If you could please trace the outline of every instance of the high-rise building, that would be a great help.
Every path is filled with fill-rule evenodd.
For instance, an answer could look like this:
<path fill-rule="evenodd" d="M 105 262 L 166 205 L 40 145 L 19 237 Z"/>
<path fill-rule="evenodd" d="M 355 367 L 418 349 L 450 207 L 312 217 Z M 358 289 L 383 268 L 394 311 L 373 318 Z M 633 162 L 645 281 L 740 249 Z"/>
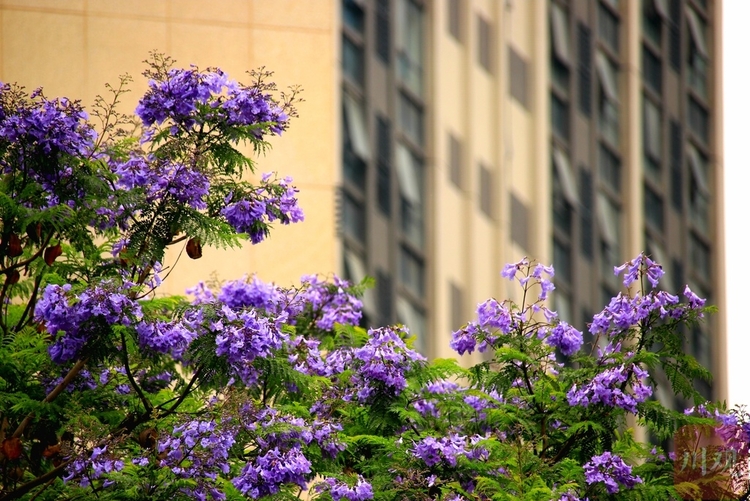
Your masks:
<path fill-rule="evenodd" d="M 507 297 L 516 291 L 498 274 L 503 264 L 527 256 L 556 265 L 555 307 L 563 318 L 581 326 L 620 288 L 611 268 L 644 250 L 666 267 L 665 288 L 677 292 L 687 283 L 721 310 L 703 327 L 686 332 L 686 347 L 716 375 L 712 386 L 699 386 L 711 398 L 726 397 L 722 197 L 721 1 L 713 0 L 230 0 L 215 1 L 3 0 L 0 4 L 0 80 L 46 87 L 48 95 L 65 94 L 89 102 L 122 72 L 138 73 L 150 48 L 167 52 L 184 65 L 220 66 L 233 76 L 260 65 L 275 70 L 279 84 L 299 84 L 306 89 L 299 118 L 259 164 L 261 171 L 274 170 L 294 176 L 308 220 L 300 226 L 276 229 L 269 242 L 224 254 L 207 252 L 202 261 L 184 263 L 166 285 L 174 294 L 213 273 L 220 280 L 256 271 L 262 278 L 289 285 L 303 273 L 337 272 L 356 280 L 367 274 L 377 278 L 377 287 L 364 297 L 367 323 L 406 322 L 419 336 L 419 348 L 431 357 L 449 356 L 448 335 L 473 315 L 473 305 L 488 297 Z M 146 85 L 137 80 L 128 106 Z"/>

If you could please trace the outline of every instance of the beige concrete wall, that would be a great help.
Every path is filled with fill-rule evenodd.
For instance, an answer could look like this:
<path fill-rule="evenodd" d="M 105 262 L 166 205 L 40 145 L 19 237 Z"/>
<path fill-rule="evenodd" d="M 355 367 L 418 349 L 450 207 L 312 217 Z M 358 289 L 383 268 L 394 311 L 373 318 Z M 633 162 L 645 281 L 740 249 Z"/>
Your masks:
<path fill-rule="evenodd" d="M 249 81 L 245 71 L 263 66 L 275 72 L 274 79 L 282 89 L 291 85 L 300 85 L 309 99 L 299 105 L 300 118 L 294 120 L 288 132 L 271 140 L 273 148 L 257 162 L 259 172 L 277 171 L 283 176 L 291 174 L 300 190 L 300 203 L 306 215 L 305 223 L 275 228 L 268 242 L 231 251 L 204 250 L 204 258 L 195 262 L 183 256 L 176 271 L 165 281 L 165 292 L 179 294 L 199 280 L 213 275 L 222 280 L 257 272 L 261 278 L 284 284 L 296 283 L 301 274 L 338 272 L 338 249 L 336 245 L 334 193 L 339 174 L 338 105 L 338 1 L 301 2 L 297 0 L 219 0 L 208 2 L 200 0 L 1 0 L 0 5 L 0 81 L 17 82 L 29 88 L 43 86 L 48 96 L 64 95 L 91 104 L 95 96 L 105 92 L 104 83 L 115 83 L 121 73 L 134 75 L 133 92 L 125 97 L 123 110 L 131 111 L 146 87 L 142 62 L 153 49 L 174 57 L 179 65 L 218 66 L 235 79 Z M 179 252 L 171 252 L 165 264 L 172 264 Z"/>

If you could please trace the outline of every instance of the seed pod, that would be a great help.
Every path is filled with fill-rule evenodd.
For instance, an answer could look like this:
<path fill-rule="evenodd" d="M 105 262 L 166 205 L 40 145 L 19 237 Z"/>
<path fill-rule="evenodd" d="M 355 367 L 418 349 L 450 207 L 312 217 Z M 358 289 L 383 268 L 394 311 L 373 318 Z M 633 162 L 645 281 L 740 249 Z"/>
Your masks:
<path fill-rule="evenodd" d="M 198 259 L 202 257 L 202 248 L 201 243 L 199 238 L 192 238 L 188 240 L 186 247 L 186 251 L 188 255 L 191 259 Z"/>
<path fill-rule="evenodd" d="M 13 285 L 17 283 L 18 282 L 20 278 L 20 274 L 18 270 L 14 269 L 13 269 L 6 272 L 7 276 L 7 282 L 9 285 Z"/>
<path fill-rule="evenodd" d="M 42 457 L 49 459 L 57 455 L 61 452 L 62 447 L 60 443 L 53 445 L 49 445 L 46 447 L 42 453 Z"/>
<path fill-rule="evenodd" d="M 14 233 L 10 235 L 8 243 L 8 248 L 7 255 L 12 258 L 19 256 L 23 253 L 20 237 Z"/>
<path fill-rule="evenodd" d="M 40 242 L 42 230 L 42 226 L 40 222 L 35 224 L 31 224 L 26 227 L 26 231 L 27 235 L 32 242 L 36 244 Z"/>
<path fill-rule="evenodd" d="M 156 444 L 156 442 L 158 435 L 154 428 L 149 428 L 140 432 L 138 439 L 139 444 L 144 448 L 149 449 L 153 448 Z"/>
<path fill-rule="evenodd" d="M 45 263 L 49 266 L 53 264 L 57 257 L 59 257 L 62 253 L 62 249 L 59 243 L 56 245 L 45 249 L 44 256 Z"/>
<path fill-rule="evenodd" d="M 17 482 L 23 479 L 24 473 L 24 469 L 20 467 L 16 467 L 11 469 L 8 471 L 8 477 L 12 480 L 16 482 Z"/>
<path fill-rule="evenodd" d="M 19 438 L 10 438 L 2 441 L 2 445 L 0 449 L 7 460 L 11 460 L 18 459 L 21 455 L 22 451 L 21 442 Z"/>

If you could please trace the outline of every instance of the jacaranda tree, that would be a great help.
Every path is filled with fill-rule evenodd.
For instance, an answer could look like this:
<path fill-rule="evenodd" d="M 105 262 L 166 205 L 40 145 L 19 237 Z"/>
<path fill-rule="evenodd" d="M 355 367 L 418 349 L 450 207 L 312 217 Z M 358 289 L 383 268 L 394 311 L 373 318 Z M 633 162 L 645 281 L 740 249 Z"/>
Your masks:
<path fill-rule="evenodd" d="M 475 319 L 453 334 L 451 346 L 460 354 L 482 351 L 485 361 L 466 369 L 453 360 L 428 360 L 412 349 L 407 325 L 360 328 L 362 284 L 350 284 L 338 278 L 303 277 L 298 288 L 284 288 L 252 278 L 226 282 L 213 288 L 198 283 L 187 298 L 159 295 L 163 276 L 179 272 L 179 263 L 165 263 L 165 250 L 176 247 L 195 260 L 206 246 L 228 247 L 265 240 L 273 223 L 295 223 L 304 219 L 290 179 L 269 175 L 253 178 L 254 162 L 238 150 L 244 144 L 262 152 L 268 136 L 282 134 L 295 114 L 296 92 L 279 93 L 265 72 L 251 72 L 246 86 L 217 69 L 175 69 L 168 57 L 154 54 L 147 68 L 148 88 L 131 118 L 117 111 L 128 78 L 95 103 L 89 117 L 78 101 L 55 99 L 8 84 L 0 86 L 0 499 L 290 499 L 300 497 L 351 501 L 404 499 L 483 500 L 669 499 L 699 495 L 706 481 L 726 494 L 747 452 L 747 417 L 704 402 L 692 384 L 711 375 L 683 350 L 685 329 L 708 313 L 703 301 L 686 287 L 678 297 L 658 287 L 663 269 L 643 254 L 614 270 L 624 276 L 622 290 L 587 326 L 592 342 L 548 307 L 554 269 L 525 259 L 501 271 L 522 290 L 521 303 L 491 299 L 478 306 Z M 677 473 L 696 469 L 697 454 L 673 458 L 662 447 L 637 441 L 632 428 L 637 425 L 662 442 L 689 426 L 714 429 L 723 441 L 703 456 L 701 475 L 682 479 Z M 667 409 L 654 399 L 654 372 L 663 373 L 672 392 L 697 406 L 685 413 Z M 713 461 L 716 452 L 735 454 L 733 463 Z"/>

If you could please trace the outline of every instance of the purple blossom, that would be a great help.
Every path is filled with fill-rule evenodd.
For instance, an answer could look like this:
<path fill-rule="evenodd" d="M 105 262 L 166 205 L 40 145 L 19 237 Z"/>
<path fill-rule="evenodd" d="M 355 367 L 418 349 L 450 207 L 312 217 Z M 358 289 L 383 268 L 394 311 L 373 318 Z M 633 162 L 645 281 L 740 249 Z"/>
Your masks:
<path fill-rule="evenodd" d="M 364 346 L 353 351 L 353 358 L 355 364 L 352 382 L 357 389 L 357 397 L 360 402 L 367 402 L 376 395 L 398 396 L 407 386 L 406 375 L 413 367 L 424 363 L 426 359 L 418 353 L 408 348 L 401 338 L 401 334 L 407 334 L 406 328 L 396 328 L 386 327 L 378 329 L 372 329 L 368 332 L 369 340 Z"/>
<path fill-rule="evenodd" d="M 352 486 L 335 478 L 326 478 L 323 483 L 318 485 L 316 490 L 321 491 L 329 491 L 333 501 L 347 500 L 350 501 L 365 501 L 373 498 L 374 494 L 371 484 L 359 476 L 356 483 Z"/>
<path fill-rule="evenodd" d="M 282 485 L 291 483 L 303 488 L 307 488 L 307 480 L 312 471 L 310 462 L 299 448 L 293 448 L 284 452 L 275 448 L 264 453 L 245 465 L 237 477 L 231 480 L 233 484 L 242 494 L 256 499 L 279 492 Z"/>
<path fill-rule="evenodd" d="M 297 189 L 291 184 L 293 180 L 289 177 L 275 182 L 264 176 L 260 184 L 247 194 L 231 193 L 225 198 L 226 205 L 220 212 L 231 226 L 239 233 L 247 233 L 255 245 L 260 242 L 267 236 L 269 229 L 269 224 L 277 220 L 284 224 L 300 222 L 304 220 L 304 215 L 299 205 L 296 197 Z"/>
<path fill-rule="evenodd" d="M 664 274 L 663 268 L 660 264 L 656 263 L 643 253 L 634 258 L 634 259 L 614 268 L 614 275 L 619 276 L 624 270 L 625 274 L 623 279 L 623 283 L 627 288 L 640 277 L 645 275 L 651 284 L 651 286 L 655 288 Z"/>
<path fill-rule="evenodd" d="M 584 466 L 585 479 L 588 485 L 600 482 L 604 484 L 609 494 L 613 494 L 619 492 L 621 486 L 631 489 L 637 484 L 644 482 L 641 478 L 632 474 L 632 467 L 626 464 L 620 457 L 609 452 L 604 452 L 602 455 L 594 456 Z"/>
<path fill-rule="evenodd" d="M 644 381 L 648 376 L 647 372 L 634 364 L 628 365 L 622 365 L 605 370 L 597 375 L 588 383 L 579 388 L 574 384 L 567 394 L 567 398 L 570 405 L 580 405 L 584 407 L 594 404 L 600 404 L 612 407 L 618 407 L 635 414 L 637 410 L 636 405 L 641 403 L 651 396 L 652 390 Z M 632 395 L 620 388 L 629 380 L 630 372 L 632 372 L 633 381 L 631 383 Z"/>
<path fill-rule="evenodd" d="M 547 344 L 560 350 L 563 355 L 568 356 L 572 355 L 578 351 L 583 344 L 583 337 L 582 333 L 562 320 L 551 329 L 546 339 Z"/>
<path fill-rule="evenodd" d="M 139 304 L 126 295 L 127 289 L 110 282 L 104 282 L 91 288 L 85 289 L 79 294 L 74 294 L 70 285 L 47 285 L 35 309 L 35 318 L 39 321 L 44 322 L 47 330 L 55 341 L 48 347 L 52 360 L 59 364 L 76 359 L 89 341 L 95 340 L 108 331 L 101 324 L 112 326 L 117 324 L 130 325 L 140 320 L 143 315 Z"/>
<path fill-rule="evenodd" d="M 349 286 L 348 282 L 334 275 L 332 283 L 325 282 L 316 276 L 309 275 L 301 277 L 302 289 L 295 299 L 296 303 L 312 310 L 313 317 L 318 328 L 325 330 L 332 330 L 335 323 L 350 324 L 358 324 L 362 315 L 362 302 L 346 290 Z"/>

